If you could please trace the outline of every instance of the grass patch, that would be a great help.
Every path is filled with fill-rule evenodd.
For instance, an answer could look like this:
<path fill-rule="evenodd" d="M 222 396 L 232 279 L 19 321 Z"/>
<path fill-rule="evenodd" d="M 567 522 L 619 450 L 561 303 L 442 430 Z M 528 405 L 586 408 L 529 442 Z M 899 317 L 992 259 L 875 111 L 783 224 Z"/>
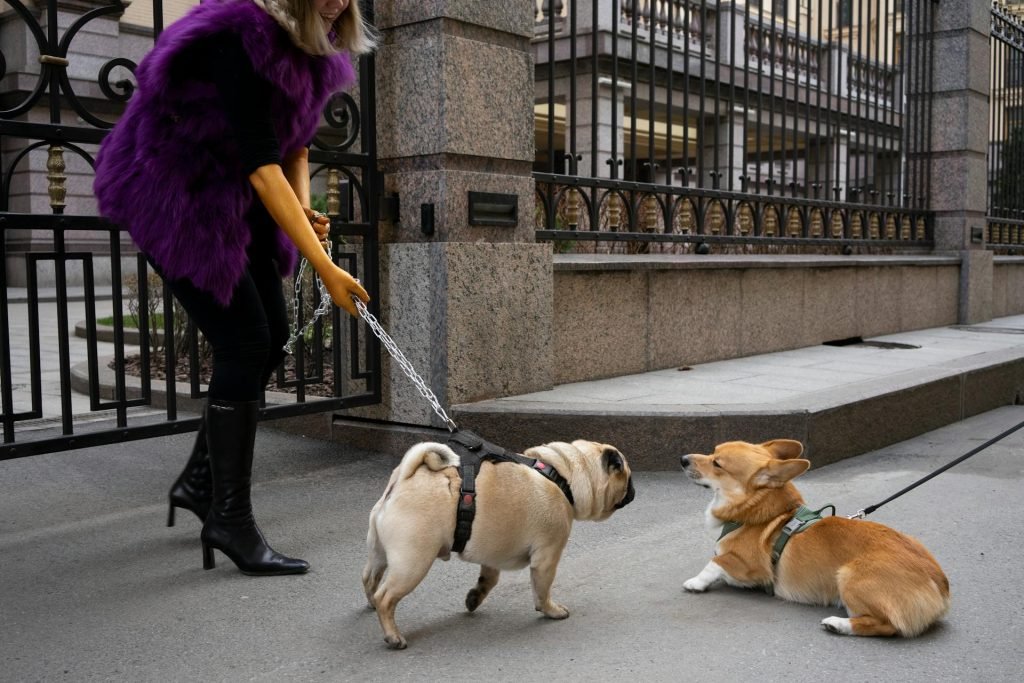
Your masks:
<path fill-rule="evenodd" d="M 129 314 L 123 314 L 123 323 L 125 328 L 138 329 L 138 320 L 136 316 Z M 156 314 L 150 317 L 150 327 L 155 324 L 159 330 L 163 328 L 163 314 Z M 97 325 L 113 326 L 114 320 L 113 315 L 97 319 Z"/>

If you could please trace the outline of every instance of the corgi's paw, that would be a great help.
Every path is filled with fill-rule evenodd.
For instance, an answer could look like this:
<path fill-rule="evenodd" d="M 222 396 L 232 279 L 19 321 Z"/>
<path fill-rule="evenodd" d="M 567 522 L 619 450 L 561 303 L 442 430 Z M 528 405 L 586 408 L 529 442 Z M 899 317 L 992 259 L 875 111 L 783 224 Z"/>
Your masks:
<path fill-rule="evenodd" d="M 828 617 L 821 621 L 822 626 L 829 632 L 844 635 L 853 635 L 850 619 L 839 617 Z"/>
<path fill-rule="evenodd" d="M 729 577 L 719 565 L 712 561 L 707 564 L 698 575 L 686 581 L 683 585 L 684 589 L 689 592 L 705 592 L 710 588 L 721 583 Z"/>
<path fill-rule="evenodd" d="M 697 576 L 690 579 L 683 583 L 683 587 L 685 591 L 693 593 L 699 593 L 706 592 L 708 589 L 710 584 Z"/>

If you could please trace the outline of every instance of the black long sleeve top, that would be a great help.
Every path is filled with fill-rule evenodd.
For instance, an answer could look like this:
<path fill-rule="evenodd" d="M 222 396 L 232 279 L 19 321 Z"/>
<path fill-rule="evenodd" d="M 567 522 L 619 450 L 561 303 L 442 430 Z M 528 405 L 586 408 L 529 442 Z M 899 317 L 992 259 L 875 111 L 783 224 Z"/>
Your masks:
<path fill-rule="evenodd" d="M 246 177 L 260 167 L 269 164 L 282 164 L 282 156 L 278 139 L 275 132 L 270 108 L 271 96 L 271 85 L 255 71 L 239 37 L 232 33 L 220 33 L 196 43 L 184 53 L 183 58 L 176 66 L 183 78 L 199 78 L 213 83 L 220 95 L 230 123 L 236 135 L 242 164 Z"/>

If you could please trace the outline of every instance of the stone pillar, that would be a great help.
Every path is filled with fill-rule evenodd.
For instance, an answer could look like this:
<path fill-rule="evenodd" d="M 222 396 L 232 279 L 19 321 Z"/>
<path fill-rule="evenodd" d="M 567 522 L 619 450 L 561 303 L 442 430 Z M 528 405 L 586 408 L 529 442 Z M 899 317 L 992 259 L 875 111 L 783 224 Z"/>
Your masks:
<path fill-rule="evenodd" d="M 535 242 L 533 94 L 534 79 L 530 40 L 534 31 L 535 3 L 531 0 L 495 3 L 458 0 L 436 3 L 383 0 L 376 3 L 376 22 L 382 36 L 377 59 L 378 145 L 385 193 L 399 196 L 400 219 L 380 225 L 382 323 L 446 409 L 456 404 L 546 389 L 552 385 L 552 246 Z M 358 413 L 414 425 L 443 425 L 396 364 L 384 354 L 384 405 Z M 516 204 L 519 213 L 511 225 L 474 224 L 469 215 L 469 192 L 498 193 Z M 432 210 L 433 224 L 423 218 Z"/>
<path fill-rule="evenodd" d="M 990 320 L 992 313 L 992 291 L 993 260 L 983 243 L 986 224 L 989 73 L 990 65 L 990 8 L 986 2 L 942 3 L 930 5 L 935 14 L 934 55 L 930 169 L 931 188 L 929 206 L 935 213 L 935 231 L 936 251 L 957 251 L 962 257 L 959 317 L 961 324 Z"/>

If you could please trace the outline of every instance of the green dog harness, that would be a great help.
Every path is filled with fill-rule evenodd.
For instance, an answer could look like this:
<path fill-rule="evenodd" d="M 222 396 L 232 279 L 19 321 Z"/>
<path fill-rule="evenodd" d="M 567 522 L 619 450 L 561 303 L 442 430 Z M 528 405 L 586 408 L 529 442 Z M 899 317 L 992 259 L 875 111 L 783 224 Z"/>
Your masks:
<path fill-rule="evenodd" d="M 813 511 L 805 506 L 800 506 L 795 512 L 793 517 L 784 526 L 773 547 L 772 554 L 773 567 L 777 565 L 785 547 L 792 536 L 805 530 L 822 519 L 821 512 L 831 507 L 831 515 L 835 515 L 835 506 L 830 504 Z"/>
<path fill-rule="evenodd" d="M 772 549 L 772 563 L 774 568 L 777 564 L 785 547 L 792 536 L 805 530 L 823 518 L 821 512 L 831 507 L 831 514 L 835 515 L 835 506 L 830 504 L 822 507 L 817 510 L 812 510 L 802 505 L 794 512 L 792 517 L 784 526 Z M 718 541 L 743 525 L 733 521 L 727 521 L 723 525 Z M 774 595 L 774 590 L 772 584 L 765 585 L 765 591 L 770 595 Z"/>

